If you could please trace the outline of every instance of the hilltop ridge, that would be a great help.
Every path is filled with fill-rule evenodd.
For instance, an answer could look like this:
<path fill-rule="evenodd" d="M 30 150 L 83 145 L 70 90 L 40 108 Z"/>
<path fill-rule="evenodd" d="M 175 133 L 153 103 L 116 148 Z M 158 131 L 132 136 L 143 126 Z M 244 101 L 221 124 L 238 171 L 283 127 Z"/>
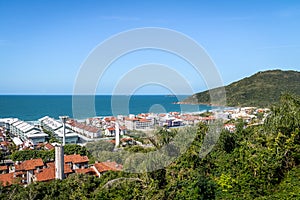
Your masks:
<path fill-rule="evenodd" d="M 225 87 L 227 102 L 227 106 L 249 106 L 266 107 L 271 105 L 279 100 L 281 94 L 286 92 L 295 94 L 300 95 L 300 72 L 291 70 L 287 71 L 277 70 L 269 70 L 265 71 L 261 71 L 249 77 L 244 78 L 238 81 L 232 83 L 226 86 Z M 189 97 L 183 101 L 184 103 L 201 104 L 201 103 L 209 105 L 210 101 L 209 90 L 197 93 Z"/>

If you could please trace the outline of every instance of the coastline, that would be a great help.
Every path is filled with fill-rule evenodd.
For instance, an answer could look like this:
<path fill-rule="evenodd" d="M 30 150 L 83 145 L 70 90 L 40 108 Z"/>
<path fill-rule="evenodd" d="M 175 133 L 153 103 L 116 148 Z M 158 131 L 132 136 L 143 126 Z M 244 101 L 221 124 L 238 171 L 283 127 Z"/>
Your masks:
<path fill-rule="evenodd" d="M 173 102 L 173 104 L 184 105 L 197 105 L 212 106 L 217 106 L 219 105 L 214 105 L 210 103 L 206 102 L 208 103 L 197 103 L 187 102 L 180 101 L 176 102 Z"/>

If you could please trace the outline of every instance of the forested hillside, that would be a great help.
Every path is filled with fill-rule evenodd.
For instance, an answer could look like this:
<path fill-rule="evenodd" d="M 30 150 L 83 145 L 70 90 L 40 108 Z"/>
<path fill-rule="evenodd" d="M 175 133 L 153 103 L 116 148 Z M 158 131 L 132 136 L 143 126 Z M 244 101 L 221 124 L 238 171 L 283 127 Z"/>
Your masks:
<path fill-rule="evenodd" d="M 228 106 L 246 106 L 267 107 L 274 103 L 278 102 L 281 95 L 284 93 L 288 92 L 300 95 L 300 89 L 299 85 L 300 81 L 300 72 L 294 71 L 269 70 L 267 71 L 259 72 L 249 77 L 247 77 L 236 82 L 232 83 L 225 87 L 227 103 Z M 184 102 L 195 103 L 210 103 L 210 98 L 209 91 L 205 91 L 193 95 L 184 100 Z"/>

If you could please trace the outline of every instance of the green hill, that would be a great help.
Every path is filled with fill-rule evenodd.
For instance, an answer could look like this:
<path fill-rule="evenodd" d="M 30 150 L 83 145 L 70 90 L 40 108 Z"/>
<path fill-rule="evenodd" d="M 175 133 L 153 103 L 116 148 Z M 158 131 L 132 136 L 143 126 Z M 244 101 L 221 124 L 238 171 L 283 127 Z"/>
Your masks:
<path fill-rule="evenodd" d="M 238 81 L 232 83 L 225 87 L 227 102 L 227 106 L 250 106 L 265 107 L 270 105 L 278 101 L 281 94 L 287 92 L 293 93 L 299 95 L 300 95 L 300 72 L 296 71 L 268 70 L 270 71 L 265 71 L 259 72 L 251 76 Z M 193 95 L 184 100 L 185 103 L 210 103 L 210 97 L 208 91 L 204 91 Z"/>

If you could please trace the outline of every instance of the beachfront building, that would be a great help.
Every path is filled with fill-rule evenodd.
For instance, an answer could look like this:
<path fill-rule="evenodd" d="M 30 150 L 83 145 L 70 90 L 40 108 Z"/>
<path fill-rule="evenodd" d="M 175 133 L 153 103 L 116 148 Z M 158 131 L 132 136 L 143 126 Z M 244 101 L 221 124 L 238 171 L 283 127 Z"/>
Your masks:
<path fill-rule="evenodd" d="M 29 132 L 28 132 L 25 136 L 28 141 L 29 141 L 34 145 L 38 145 L 39 143 L 43 143 L 45 142 L 47 137 L 48 137 L 48 134 L 45 133 L 40 130 L 33 130 Z"/>
<path fill-rule="evenodd" d="M 129 116 L 131 117 L 125 117 L 125 118 L 124 122 L 125 120 L 125 125 L 128 130 L 135 130 L 136 128 L 136 121 L 140 120 L 139 119 L 135 117 Z"/>
<path fill-rule="evenodd" d="M 113 126 L 106 126 L 104 131 L 104 135 L 107 137 L 113 137 L 117 134 L 116 133 L 115 125 L 111 125 Z M 124 135 L 128 133 L 127 132 L 126 126 L 119 126 L 119 133 L 120 135 Z"/>
<path fill-rule="evenodd" d="M 86 137 L 91 138 L 97 138 L 102 137 L 101 129 L 91 125 L 87 125 L 83 123 L 78 122 L 75 120 L 68 120 L 67 123 L 67 127 L 74 131 L 75 132 Z"/>
<path fill-rule="evenodd" d="M 38 120 L 39 121 L 42 128 L 54 134 L 55 131 L 59 129 L 63 126 L 61 122 L 54 119 L 48 116 L 46 116 Z"/>
<path fill-rule="evenodd" d="M 69 129 L 66 128 L 65 131 L 65 143 L 68 144 L 74 144 L 78 143 L 79 139 L 78 134 Z M 55 138 L 56 138 L 61 142 L 63 142 L 63 129 L 61 126 L 61 128 L 55 131 L 54 130 L 54 134 Z"/>
<path fill-rule="evenodd" d="M 44 129 L 50 132 L 61 142 L 63 141 L 63 125 L 61 121 L 53 119 L 53 118 L 46 116 L 38 120 L 40 122 L 40 126 Z M 78 134 L 68 128 L 68 126 L 66 126 L 65 133 L 66 144 L 71 143 L 75 144 L 78 143 L 79 137 L 78 139 Z"/>
<path fill-rule="evenodd" d="M 175 127 L 182 126 L 183 125 L 183 121 L 184 120 L 180 119 L 174 118 L 176 119 L 170 119 L 166 120 L 167 127 Z"/>
<path fill-rule="evenodd" d="M 28 141 L 35 145 L 45 142 L 47 137 L 48 137 L 48 134 L 44 133 L 42 130 L 31 124 L 27 122 L 20 120 L 16 118 L 4 118 L 6 119 L 1 119 L 1 123 L 7 128 L 12 136 L 13 137 L 18 138 L 21 142 Z M 17 139 L 14 140 L 17 141 Z"/>
<path fill-rule="evenodd" d="M 102 119 L 99 117 L 96 117 L 92 118 L 87 118 L 85 122 L 86 122 L 86 124 L 94 127 L 101 128 L 102 126 Z"/>
<path fill-rule="evenodd" d="M 178 112 L 170 112 L 172 113 L 163 114 L 159 114 L 158 117 L 158 125 L 161 126 L 173 127 L 183 126 L 184 125 L 184 121 L 181 118 Z"/>
<path fill-rule="evenodd" d="M 125 117 L 124 123 L 126 128 L 129 130 L 146 130 L 153 129 L 154 127 L 154 120 L 143 118 L 139 118 L 130 115 L 129 117 Z"/>
<path fill-rule="evenodd" d="M 140 119 L 136 121 L 135 122 L 135 129 L 140 130 L 146 130 L 153 129 L 153 125 L 154 125 L 152 120 L 147 119 L 143 118 L 141 119 Z"/>
<path fill-rule="evenodd" d="M 5 128 L 5 129 L 9 131 L 10 129 L 11 124 L 19 120 L 18 118 L 1 118 L 0 121 L 0 126 Z"/>

